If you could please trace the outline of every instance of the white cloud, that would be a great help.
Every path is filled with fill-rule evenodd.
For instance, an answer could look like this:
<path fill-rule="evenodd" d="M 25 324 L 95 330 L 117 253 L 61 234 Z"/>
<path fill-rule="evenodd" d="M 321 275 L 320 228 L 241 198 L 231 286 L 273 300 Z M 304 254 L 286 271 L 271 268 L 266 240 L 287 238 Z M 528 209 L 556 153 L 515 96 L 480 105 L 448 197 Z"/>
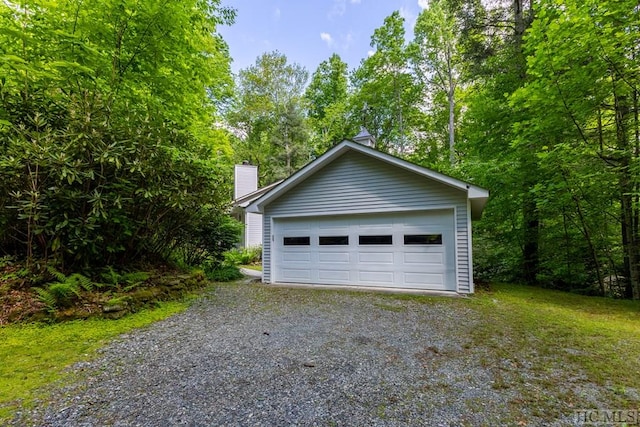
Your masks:
<path fill-rule="evenodd" d="M 332 36 L 329 33 L 323 32 L 320 34 L 320 38 L 327 43 L 327 46 L 332 46 L 333 44 L 333 40 Z"/>
<path fill-rule="evenodd" d="M 276 8 L 273 13 L 273 16 L 275 20 L 278 20 L 280 18 L 281 14 L 281 10 L 278 8 Z"/>
<path fill-rule="evenodd" d="M 374 50 L 368 50 L 367 54 L 369 58 L 370 57 L 372 56 L 376 53 L 375 52 Z"/>
<path fill-rule="evenodd" d="M 418 4 L 421 9 L 427 9 L 429 6 L 429 0 L 418 0 Z"/>
<path fill-rule="evenodd" d="M 360 4 L 362 0 L 351 0 L 349 1 L 353 4 Z"/>
<path fill-rule="evenodd" d="M 406 25 L 406 36 L 409 37 L 413 32 L 413 30 L 415 26 L 417 18 L 417 16 L 412 13 L 409 9 L 402 7 L 401 7 L 399 11 L 402 18 L 404 18 Z"/>
<path fill-rule="evenodd" d="M 346 0 L 334 0 L 333 5 L 331 9 L 328 14 L 329 19 L 336 17 L 342 16 L 345 14 L 346 10 Z"/>
<path fill-rule="evenodd" d="M 343 48 L 346 52 L 350 48 L 354 41 L 353 33 L 349 32 L 343 38 Z"/>

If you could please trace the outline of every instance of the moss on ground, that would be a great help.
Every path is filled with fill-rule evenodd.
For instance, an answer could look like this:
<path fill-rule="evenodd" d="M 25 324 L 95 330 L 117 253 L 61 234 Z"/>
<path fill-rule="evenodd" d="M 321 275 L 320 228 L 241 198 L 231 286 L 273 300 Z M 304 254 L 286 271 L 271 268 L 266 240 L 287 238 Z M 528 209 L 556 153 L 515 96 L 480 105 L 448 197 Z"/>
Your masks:
<path fill-rule="evenodd" d="M 118 335 L 143 327 L 185 310 L 188 306 L 188 302 L 162 302 L 156 308 L 144 310 L 117 320 L 98 318 L 49 324 L 17 324 L 0 326 L 0 367 L 0 424 L 9 419 L 14 411 L 21 407 L 29 407 L 35 400 L 46 395 L 46 387 L 68 375 L 67 368 L 74 363 L 89 360 L 96 356 L 96 350 Z"/>

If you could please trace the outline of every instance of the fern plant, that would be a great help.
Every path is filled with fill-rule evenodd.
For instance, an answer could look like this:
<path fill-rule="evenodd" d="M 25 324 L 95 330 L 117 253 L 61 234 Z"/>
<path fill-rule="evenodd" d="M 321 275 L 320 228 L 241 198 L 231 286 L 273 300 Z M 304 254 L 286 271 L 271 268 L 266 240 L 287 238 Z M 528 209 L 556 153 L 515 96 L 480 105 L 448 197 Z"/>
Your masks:
<path fill-rule="evenodd" d="M 127 292 L 139 286 L 149 279 L 151 275 L 150 273 L 142 271 L 133 272 L 127 273 L 121 276 L 122 281 L 128 286 L 124 286 L 124 291 Z"/>
<path fill-rule="evenodd" d="M 67 278 L 65 275 L 50 265 L 49 264 L 46 268 L 48 273 L 52 276 L 59 282 L 64 282 Z"/>
<path fill-rule="evenodd" d="M 93 290 L 94 284 L 89 278 L 76 272 L 68 277 L 51 267 L 47 267 L 48 272 L 59 281 L 51 283 L 45 288 L 36 288 L 39 300 L 44 304 L 48 311 L 52 312 L 60 308 L 69 307 L 76 299 L 80 297 L 82 290 L 89 291 Z"/>
<path fill-rule="evenodd" d="M 34 289 L 38 295 L 39 301 L 43 303 L 46 307 L 47 311 L 52 312 L 56 311 L 57 307 L 57 300 L 53 293 L 49 292 L 48 289 L 38 287 Z"/>
<path fill-rule="evenodd" d="M 70 283 L 89 292 L 94 289 L 94 284 L 91 279 L 83 275 L 78 273 L 74 273 L 64 280 L 63 283 Z"/>
<path fill-rule="evenodd" d="M 107 283 L 107 284 L 112 286 L 115 287 L 119 285 L 122 279 L 121 275 L 116 271 L 114 270 L 112 266 L 108 266 L 106 271 L 104 271 L 101 275 L 102 280 Z"/>

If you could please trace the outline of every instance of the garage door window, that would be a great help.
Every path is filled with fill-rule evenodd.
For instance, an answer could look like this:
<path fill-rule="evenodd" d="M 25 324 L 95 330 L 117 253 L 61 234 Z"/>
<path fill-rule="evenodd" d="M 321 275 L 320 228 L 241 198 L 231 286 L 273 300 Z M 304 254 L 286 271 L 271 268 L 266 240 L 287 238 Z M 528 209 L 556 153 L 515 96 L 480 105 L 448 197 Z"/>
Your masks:
<path fill-rule="evenodd" d="M 320 236 L 319 239 L 319 245 L 348 245 L 349 243 L 349 236 Z"/>
<path fill-rule="evenodd" d="M 283 242 L 285 246 L 309 246 L 310 244 L 310 237 L 308 236 L 301 236 L 299 237 L 284 237 L 284 241 Z"/>
<path fill-rule="evenodd" d="M 392 235 L 364 235 L 366 236 L 361 235 L 359 238 L 359 245 L 392 245 Z"/>
<path fill-rule="evenodd" d="M 404 245 L 442 245 L 442 234 L 423 234 L 415 235 L 404 235 Z"/>

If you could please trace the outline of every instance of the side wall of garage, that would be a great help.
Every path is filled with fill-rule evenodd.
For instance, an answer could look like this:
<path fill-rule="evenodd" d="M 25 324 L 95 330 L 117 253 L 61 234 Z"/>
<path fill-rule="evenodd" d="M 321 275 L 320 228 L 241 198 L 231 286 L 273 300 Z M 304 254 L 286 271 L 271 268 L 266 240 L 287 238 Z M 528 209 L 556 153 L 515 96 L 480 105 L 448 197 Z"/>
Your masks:
<path fill-rule="evenodd" d="M 411 172 L 360 153 L 348 152 L 343 155 L 272 203 L 265 207 L 263 218 L 264 243 L 263 248 L 263 281 L 272 282 L 271 262 L 272 258 L 272 218 L 374 213 L 384 213 L 418 211 L 455 207 L 457 276 L 458 292 L 465 293 L 472 292 L 472 281 L 469 265 L 469 215 L 467 199 L 464 192 L 417 175 Z"/>

